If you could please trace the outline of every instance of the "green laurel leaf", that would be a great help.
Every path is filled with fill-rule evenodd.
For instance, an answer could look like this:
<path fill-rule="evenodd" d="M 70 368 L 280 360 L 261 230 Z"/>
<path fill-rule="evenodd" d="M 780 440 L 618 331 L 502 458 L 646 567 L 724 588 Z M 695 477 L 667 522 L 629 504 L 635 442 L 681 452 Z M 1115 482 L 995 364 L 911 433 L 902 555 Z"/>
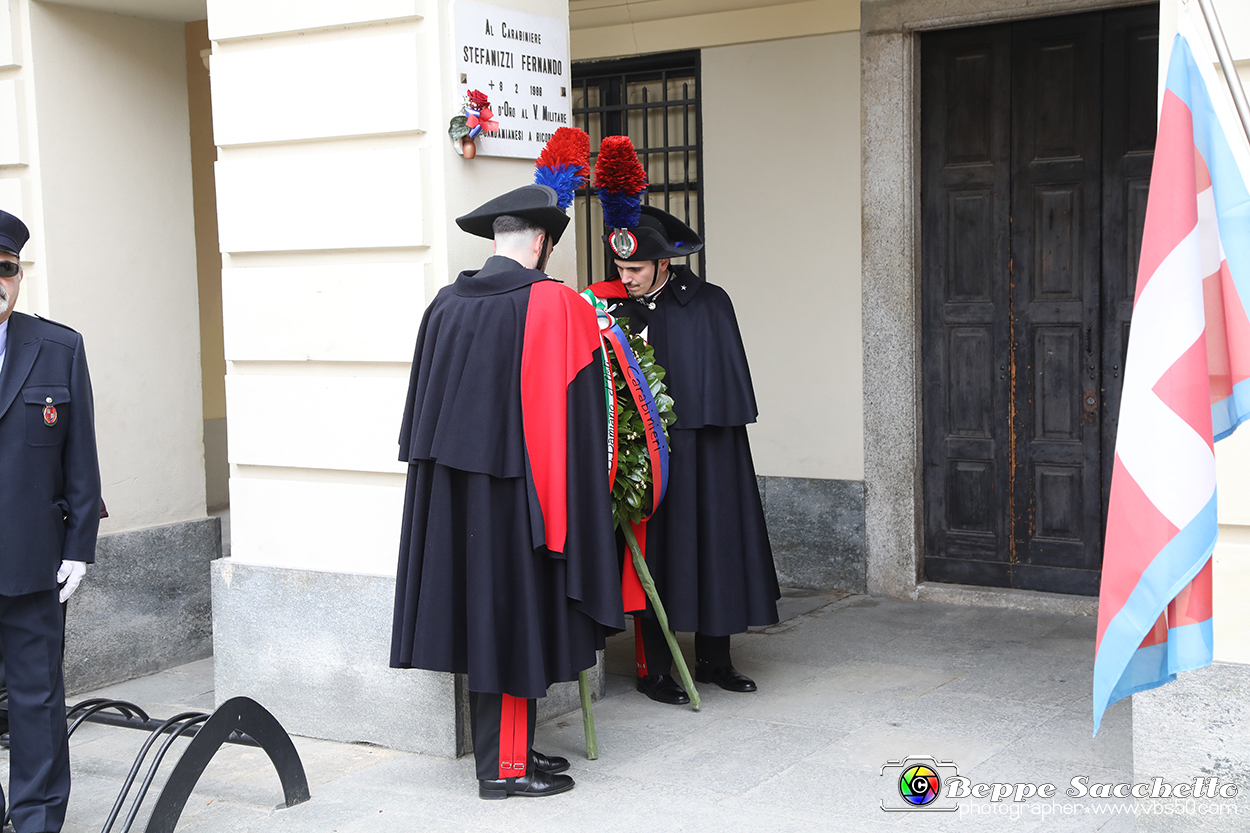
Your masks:
<path fill-rule="evenodd" d="M 450 121 L 448 132 L 452 141 L 459 141 L 462 137 L 466 136 L 470 133 L 470 129 L 467 125 L 467 117 L 462 114 L 454 117 Z"/>

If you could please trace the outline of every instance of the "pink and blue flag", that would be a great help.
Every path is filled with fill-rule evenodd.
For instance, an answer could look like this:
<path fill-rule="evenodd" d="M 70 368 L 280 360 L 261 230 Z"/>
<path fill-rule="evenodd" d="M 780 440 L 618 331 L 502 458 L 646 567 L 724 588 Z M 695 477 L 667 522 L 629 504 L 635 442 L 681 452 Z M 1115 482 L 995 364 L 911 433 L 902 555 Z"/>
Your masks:
<path fill-rule="evenodd" d="M 1211 664 L 1213 655 L 1211 559 L 1218 533 L 1214 442 L 1226 437 L 1250 416 L 1250 247 L 1250 146 L 1191 22 L 1181 14 L 1181 31 L 1173 42 L 1158 129 L 1128 349 L 1105 540 L 1093 685 L 1093 713 L 1095 734 L 1108 705 L 1126 696 L 1165 684 L 1182 672 Z"/>

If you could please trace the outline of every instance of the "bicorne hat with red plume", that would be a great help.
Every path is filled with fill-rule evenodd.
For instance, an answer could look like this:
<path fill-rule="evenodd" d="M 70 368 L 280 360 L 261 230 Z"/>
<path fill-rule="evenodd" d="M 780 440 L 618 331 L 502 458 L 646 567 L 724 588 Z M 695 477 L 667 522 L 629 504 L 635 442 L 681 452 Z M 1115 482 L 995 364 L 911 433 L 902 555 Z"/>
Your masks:
<path fill-rule="evenodd" d="M 594 185 L 603 210 L 606 232 L 603 238 L 614 259 L 629 261 L 645 261 L 688 256 L 703 249 L 703 241 L 688 225 L 667 212 L 643 203 L 647 187 L 647 175 L 628 136 L 608 136 L 602 141 L 595 166 Z"/>
<path fill-rule="evenodd" d="M 456 219 L 457 225 L 466 232 L 489 239 L 494 238 L 493 223 L 498 217 L 508 215 L 520 217 L 546 230 L 553 243 L 558 242 L 570 219 L 565 210 L 573 201 L 576 190 L 585 183 L 589 175 L 589 137 L 585 132 L 574 128 L 562 127 L 550 139 L 536 162 L 535 183 L 512 190 L 489 201 L 471 212 Z"/>

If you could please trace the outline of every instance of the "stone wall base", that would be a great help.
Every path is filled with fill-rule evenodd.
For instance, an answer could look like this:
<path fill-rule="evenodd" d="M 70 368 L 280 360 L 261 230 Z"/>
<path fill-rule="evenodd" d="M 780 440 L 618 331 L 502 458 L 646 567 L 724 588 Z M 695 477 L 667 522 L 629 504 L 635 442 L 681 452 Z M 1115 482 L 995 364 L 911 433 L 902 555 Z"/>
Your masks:
<path fill-rule="evenodd" d="M 215 517 L 100 536 L 97 544 L 95 564 L 89 566 L 84 580 L 68 604 L 65 665 L 66 688 L 71 694 L 151 674 L 212 655 L 212 621 L 210 591 L 210 566 L 221 554 L 220 522 Z"/>
<path fill-rule="evenodd" d="M 260 702 L 293 734 L 345 742 L 368 742 L 400 750 L 451 757 L 471 752 L 467 687 L 461 674 L 389 668 L 394 579 L 381 576 L 324 572 L 252 565 L 224 559 L 214 565 L 212 576 L 216 702 L 243 694 Z M 539 704 L 539 721 L 580 708 L 576 682 L 554 686 Z M 603 690 L 603 657 L 591 672 L 591 691 L 599 698 Z"/>
<path fill-rule="evenodd" d="M 867 592 L 867 553 L 865 533 L 864 487 L 862 481 L 761 476 L 758 480 L 780 585 L 817 590 L 839 590 L 860 594 Z"/>

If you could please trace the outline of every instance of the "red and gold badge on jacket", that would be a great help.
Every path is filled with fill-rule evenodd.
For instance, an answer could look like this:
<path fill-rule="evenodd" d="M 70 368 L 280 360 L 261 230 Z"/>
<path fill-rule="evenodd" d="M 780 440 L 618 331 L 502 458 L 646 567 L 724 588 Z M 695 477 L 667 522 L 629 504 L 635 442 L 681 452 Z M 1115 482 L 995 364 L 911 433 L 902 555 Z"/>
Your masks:
<path fill-rule="evenodd" d="M 51 426 L 56 424 L 58 416 L 57 411 L 54 405 L 48 404 L 43 410 L 43 418 L 46 425 Z"/>

